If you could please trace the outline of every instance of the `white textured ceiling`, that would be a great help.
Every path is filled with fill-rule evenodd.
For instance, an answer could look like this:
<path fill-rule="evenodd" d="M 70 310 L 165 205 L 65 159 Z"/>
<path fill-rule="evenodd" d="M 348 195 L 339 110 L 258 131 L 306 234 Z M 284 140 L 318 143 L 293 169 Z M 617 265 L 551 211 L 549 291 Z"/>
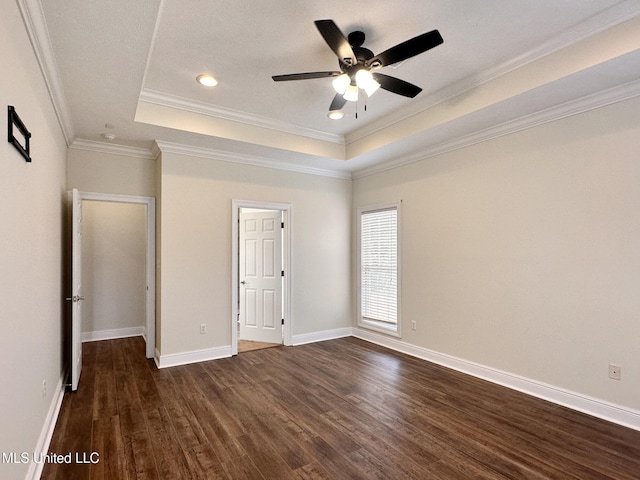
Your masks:
<path fill-rule="evenodd" d="M 106 2 L 83 0 L 40 0 L 48 37 L 63 93 L 59 108 L 67 109 L 70 123 L 68 142 L 103 142 L 102 133 L 116 134 L 115 144 L 149 148 L 154 140 L 166 145 L 180 145 L 332 171 L 353 172 L 417 155 L 422 150 L 569 102 L 639 80 L 640 2 L 605 0 L 500 0 L 481 2 L 467 0 L 345 1 L 241 0 L 113 0 Z M 275 83 L 271 75 L 337 69 L 337 60 L 312 23 L 318 19 L 333 19 L 345 34 L 357 29 L 366 32 L 365 46 L 376 53 L 428 30 L 439 29 L 445 44 L 382 72 L 419 85 L 424 91 L 412 100 L 381 90 L 365 102 L 346 104 L 344 120 L 332 121 L 325 116 L 334 94 L 329 79 Z M 196 75 L 212 72 L 221 84 L 210 90 L 195 83 Z M 32 11 L 37 1 L 23 0 Z"/>

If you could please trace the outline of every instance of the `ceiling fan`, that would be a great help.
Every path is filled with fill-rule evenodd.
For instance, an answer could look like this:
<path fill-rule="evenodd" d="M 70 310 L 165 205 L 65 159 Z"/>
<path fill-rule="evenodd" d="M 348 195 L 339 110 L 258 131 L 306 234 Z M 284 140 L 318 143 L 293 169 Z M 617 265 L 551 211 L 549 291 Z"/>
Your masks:
<path fill-rule="evenodd" d="M 388 49 L 377 55 L 370 50 L 362 46 L 365 40 L 365 34 L 360 31 L 351 32 L 347 37 L 342 33 L 333 20 L 326 20 L 316 20 L 314 23 L 327 44 L 338 57 L 340 71 L 327 71 L 287 74 L 272 76 L 273 80 L 277 82 L 283 81 L 302 80 L 334 77 L 333 84 L 336 94 L 329 108 L 330 112 L 338 111 L 349 101 L 356 101 L 358 97 L 358 90 L 363 88 L 369 97 L 379 88 L 407 97 L 412 98 L 423 90 L 419 87 L 400 79 L 376 72 L 380 68 L 400 62 L 422 53 L 443 43 L 443 39 L 437 29 L 415 37 Z"/>

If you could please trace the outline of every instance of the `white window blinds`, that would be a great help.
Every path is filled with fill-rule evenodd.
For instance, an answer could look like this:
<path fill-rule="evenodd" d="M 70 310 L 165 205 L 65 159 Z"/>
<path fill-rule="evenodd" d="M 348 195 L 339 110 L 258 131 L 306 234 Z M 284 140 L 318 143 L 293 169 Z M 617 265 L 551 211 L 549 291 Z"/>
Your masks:
<path fill-rule="evenodd" d="M 360 258 L 361 268 L 361 313 L 363 319 L 384 322 L 390 324 L 397 324 L 397 264 L 398 256 L 397 207 L 382 210 L 361 212 L 361 254 Z"/>

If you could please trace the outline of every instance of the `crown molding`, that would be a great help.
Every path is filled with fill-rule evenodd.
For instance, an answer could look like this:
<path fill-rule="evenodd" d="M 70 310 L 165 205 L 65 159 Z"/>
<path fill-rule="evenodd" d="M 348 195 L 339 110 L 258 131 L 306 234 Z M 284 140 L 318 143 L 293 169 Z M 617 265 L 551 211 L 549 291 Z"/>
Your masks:
<path fill-rule="evenodd" d="M 156 140 L 150 149 L 126 146 L 83 139 L 75 139 L 69 147 L 71 149 L 118 155 L 150 160 L 156 160 L 161 153 L 169 153 L 223 161 L 232 163 L 263 167 L 342 179 L 351 179 L 351 173 L 305 166 L 264 159 L 260 157 L 174 143 Z"/>
<path fill-rule="evenodd" d="M 186 145 L 162 141 L 156 141 L 157 149 L 162 153 L 170 153 L 209 159 L 222 161 L 231 163 L 255 166 L 287 171 L 343 179 L 351 179 L 351 174 L 347 172 L 325 169 L 269 160 L 255 156 Z"/>
<path fill-rule="evenodd" d="M 74 140 L 69 148 L 149 159 L 157 159 L 160 154 L 164 152 L 241 164 L 343 179 L 357 179 L 404 166 L 487 141 L 592 110 L 640 96 L 640 80 L 638 80 L 534 113 L 529 115 L 428 147 L 423 150 L 349 173 L 335 170 L 323 169 L 264 159 L 260 157 L 163 141 L 155 141 L 150 149 L 131 147 L 81 139 Z"/>
<path fill-rule="evenodd" d="M 564 30 L 559 34 L 538 46 L 487 71 L 483 75 L 485 81 L 479 80 L 478 84 L 485 83 L 559 51 L 576 44 L 588 38 L 612 28 L 640 15 L 640 0 L 625 0 L 597 14 L 570 28 Z"/>
<path fill-rule="evenodd" d="M 61 129 L 67 145 L 71 144 L 75 135 L 70 113 L 54 55 L 44 14 L 40 0 L 16 0 L 29 38 L 45 82 Z"/>
<path fill-rule="evenodd" d="M 640 80 L 638 80 L 592 94 L 528 115 L 484 129 L 444 142 L 428 147 L 421 151 L 406 155 L 396 159 L 352 172 L 352 178 L 357 179 L 414 163 L 493 139 L 505 136 L 541 125 L 627 100 L 635 97 L 640 96 Z"/>
<path fill-rule="evenodd" d="M 238 111 L 188 99 L 147 89 L 143 89 L 140 94 L 139 100 L 149 103 L 166 107 L 173 108 L 226 120 L 293 134 L 340 145 L 345 146 L 345 138 L 341 135 L 332 134 L 309 128 L 299 126 L 269 118 Z"/>
<path fill-rule="evenodd" d="M 473 75 L 462 79 L 396 112 L 390 114 L 384 119 L 368 125 L 349 133 L 345 136 L 347 145 L 376 134 L 392 125 L 400 122 L 471 91 L 500 77 L 561 50 L 576 44 L 592 36 L 612 28 L 640 15 L 640 0 L 626 0 L 568 29 L 546 42 L 518 56 Z"/>
<path fill-rule="evenodd" d="M 155 160 L 158 156 L 159 150 L 155 149 L 155 145 L 150 149 L 138 147 L 134 147 L 82 139 L 74 139 L 72 143 L 69 145 L 69 149 L 71 149 L 104 153 L 115 155 L 126 156 L 150 160 Z"/>

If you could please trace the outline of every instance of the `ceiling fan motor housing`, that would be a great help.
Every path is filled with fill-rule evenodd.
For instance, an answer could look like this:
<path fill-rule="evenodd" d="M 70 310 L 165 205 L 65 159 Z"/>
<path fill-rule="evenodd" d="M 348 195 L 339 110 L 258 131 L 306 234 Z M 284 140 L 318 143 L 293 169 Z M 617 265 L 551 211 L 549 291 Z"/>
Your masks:
<path fill-rule="evenodd" d="M 348 39 L 356 58 L 356 63 L 351 65 L 350 60 L 339 58 L 339 64 L 341 71 L 352 76 L 360 69 L 365 68 L 365 62 L 374 57 L 374 53 L 370 50 L 362 46 L 366 38 L 364 32 L 359 31 L 355 31 L 348 34 Z"/>

